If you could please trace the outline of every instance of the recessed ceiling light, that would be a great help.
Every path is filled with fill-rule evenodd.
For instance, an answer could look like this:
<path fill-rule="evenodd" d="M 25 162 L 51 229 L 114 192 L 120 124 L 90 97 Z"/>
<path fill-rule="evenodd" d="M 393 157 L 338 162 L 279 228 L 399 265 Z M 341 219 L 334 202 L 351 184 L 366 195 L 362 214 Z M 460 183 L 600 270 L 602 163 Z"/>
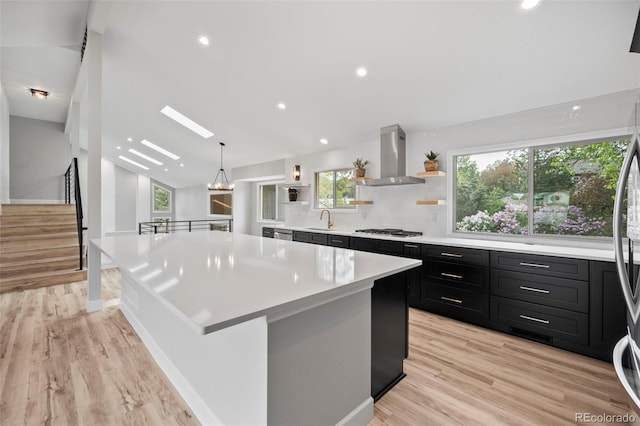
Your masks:
<path fill-rule="evenodd" d="M 120 154 L 119 158 L 145 170 L 149 170 L 149 168 L 128 158 L 121 155 Z"/>
<path fill-rule="evenodd" d="M 184 164 L 182 163 L 180 163 L 180 167 L 184 167 Z"/>
<path fill-rule="evenodd" d="M 32 97 L 35 97 L 41 99 L 47 99 L 49 94 L 47 91 L 38 89 L 30 88 L 29 90 L 32 95 Z"/>
<path fill-rule="evenodd" d="M 366 76 L 368 72 L 366 68 L 362 66 L 360 66 L 355 69 L 355 73 L 358 77 L 362 77 L 361 78 Z"/>
<path fill-rule="evenodd" d="M 167 105 L 160 112 L 172 119 L 196 133 L 206 139 L 214 135 L 215 134 L 203 127 L 174 109 Z"/>
<path fill-rule="evenodd" d="M 540 1 L 541 0 L 523 0 L 521 4 L 521 8 L 527 10 L 531 9 L 538 5 Z"/>
<path fill-rule="evenodd" d="M 152 149 L 156 150 L 157 152 L 161 153 L 174 160 L 176 160 L 180 159 L 180 157 L 152 143 L 145 139 L 144 139 L 140 142 L 144 145 L 147 146 Z"/>
<path fill-rule="evenodd" d="M 328 144 L 328 140 L 326 138 L 322 138 L 321 140 L 320 138 L 320 142 L 323 144 Z"/>
<path fill-rule="evenodd" d="M 168 168 L 165 168 L 164 171 L 167 172 L 168 172 Z"/>
<path fill-rule="evenodd" d="M 116 149 L 120 150 L 122 148 L 120 146 L 116 146 Z"/>
<path fill-rule="evenodd" d="M 134 140 L 130 137 L 128 137 L 127 140 L 128 142 L 132 142 Z"/>
<path fill-rule="evenodd" d="M 581 109 L 581 106 L 579 105 L 575 105 L 572 107 L 573 111 L 577 111 L 577 110 Z"/>
<path fill-rule="evenodd" d="M 163 163 L 151 157 L 132 148 L 128 150 L 131 153 L 140 157 L 157 165 L 162 165 Z"/>
<path fill-rule="evenodd" d="M 285 110 L 287 105 L 282 102 L 281 102 L 277 104 L 277 107 L 282 110 Z"/>
<path fill-rule="evenodd" d="M 198 38 L 198 40 L 202 45 L 207 46 L 209 45 L 209 40 L 206 36 L 202 35 Z"/>

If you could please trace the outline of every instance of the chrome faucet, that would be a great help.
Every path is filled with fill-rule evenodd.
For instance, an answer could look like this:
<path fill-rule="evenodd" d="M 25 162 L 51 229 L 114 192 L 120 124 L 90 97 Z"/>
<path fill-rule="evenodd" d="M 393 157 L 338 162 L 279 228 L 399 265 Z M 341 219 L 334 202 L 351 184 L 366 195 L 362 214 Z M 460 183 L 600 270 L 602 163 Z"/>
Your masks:
<path fill-rule="evenodd" d="M 327 212 L 328 216 L 328 218 L 327 229 L 331 229 L 333 226 L 333 224 L 331 220 L 331 214 L 329 210 L 325 209 L 324 208 L 321 212 L 320 219 L 321 221 L 323 218 L 324 211 L 325 212 Z"/>

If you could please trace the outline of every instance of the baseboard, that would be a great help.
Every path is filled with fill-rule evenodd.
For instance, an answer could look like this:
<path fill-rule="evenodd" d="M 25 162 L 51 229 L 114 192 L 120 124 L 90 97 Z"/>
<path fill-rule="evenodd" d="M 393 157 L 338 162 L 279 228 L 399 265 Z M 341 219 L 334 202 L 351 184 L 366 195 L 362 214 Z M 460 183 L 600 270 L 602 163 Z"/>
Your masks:
<path fill-rule="evenodd" d="M 374 417 L 374 403 L 373 398 L 369 397 L 367 399 L 346 416 L 338 422 L 336 426 L 348 426 L 365 425 L 369 423 Z"/>
<path fill-rule="evenodd" d="M 121 302 L 120 309 L 137 334 L 141 339 L 152 356 L 160 368 L 168 378 L 171 383 L 182 397 L 202 425 L 221 425 L 222 423 L 211 411 L 189 383 L 164 353 L 142 324 L 138 321 L 136 317 L 126 305 Z"/>

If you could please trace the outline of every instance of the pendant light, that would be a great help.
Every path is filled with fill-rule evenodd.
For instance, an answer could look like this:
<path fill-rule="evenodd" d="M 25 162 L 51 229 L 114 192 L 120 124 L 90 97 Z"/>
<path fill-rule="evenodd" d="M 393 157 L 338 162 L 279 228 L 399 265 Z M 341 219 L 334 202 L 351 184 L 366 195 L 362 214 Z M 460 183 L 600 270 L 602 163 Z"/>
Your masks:
<path fill-rule="evenodd" d="M 210 190 L 225 191 L 233 191 L 234 185 L 229 183 L 226 173 L 223 166 L 223 149 L 226 145 L 222 142 L 220 142 L 220 168 L 214 180 L 213 184 L 209 183 L 207 188 Z"/>

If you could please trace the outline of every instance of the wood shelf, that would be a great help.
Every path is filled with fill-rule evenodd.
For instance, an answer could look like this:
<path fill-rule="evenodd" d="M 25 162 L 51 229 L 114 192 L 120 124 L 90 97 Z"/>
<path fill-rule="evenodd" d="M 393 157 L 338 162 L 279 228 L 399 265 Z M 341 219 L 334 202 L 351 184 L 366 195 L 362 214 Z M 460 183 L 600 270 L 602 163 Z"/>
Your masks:
<path fill-rule="evenodd" d="M 352 205 L 369 205 L 373 204 L 373 201 L 367 200 L 352 200 L 354 201 L 349 201 L 349 204 Z"/>
<path fill-rule="evenodd" d="M 275 184 L 279 187 L 286 188 L 303 188 L 310 187 L 310 184 L 296 183 L 290 182 L 292 183 L 281 183 Z"/>
<path fill-rule="evenodd" d="M 349 179 L 350 182 L 364 182 L 374 179 L 370 177 L 357 177 L 355 178 Z"/>
<path fill-rule="evenodd" d="M 445 200 L 433 200 L 426 199 L 422 200 L 417 200 L 416 203 L 418 205 L 444 205 L 446 204 Z"/>
<path fill-rule="evenodd" d="M 446 176 L 446 172 L 442 171 L 431 171 L 429 172 L 419 172 L 418 171 L 417 176 L 423 178 L 427 178 L 442 177 Z"/>

